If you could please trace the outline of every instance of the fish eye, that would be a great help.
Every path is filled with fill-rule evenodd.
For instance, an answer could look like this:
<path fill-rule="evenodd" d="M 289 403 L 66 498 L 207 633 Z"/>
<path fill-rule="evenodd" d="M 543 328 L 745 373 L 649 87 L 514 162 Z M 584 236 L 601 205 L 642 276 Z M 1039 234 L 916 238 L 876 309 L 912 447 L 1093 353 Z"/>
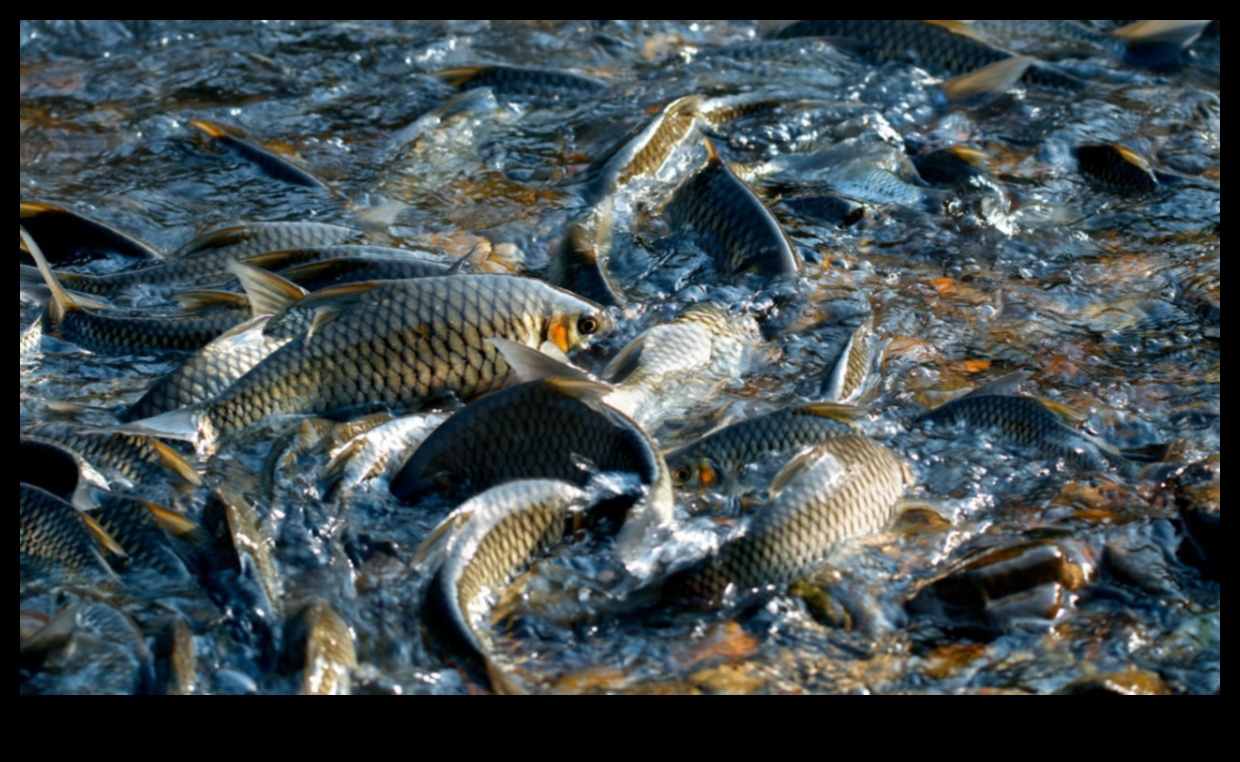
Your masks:
<path fill-rule="evenodd" d="M 687 483 L 692 476 L 692 469 L 688 466 L 682 466 L 675 469 L 672 473 L 673 480 L 679 484 Z"/>
<path fill-rule="evenodd" d="M 577 325 L 577 330 L 580 336 L 590 335 L 596 333 L 599 329 L 599 322 L 597 318 L 585 316 L 579 319 Z"/>

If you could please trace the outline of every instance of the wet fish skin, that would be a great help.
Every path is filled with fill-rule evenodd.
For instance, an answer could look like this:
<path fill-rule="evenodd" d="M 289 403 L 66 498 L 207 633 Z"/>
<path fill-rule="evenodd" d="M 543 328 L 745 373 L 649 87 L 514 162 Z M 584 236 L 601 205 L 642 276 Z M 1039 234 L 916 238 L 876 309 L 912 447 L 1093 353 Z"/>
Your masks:
<path fill-rule="evenodd" d="M 138 317 L 104 314 L 80 309 L 68 311 L 56 331 L 60 337 L 92 352 L 122 354 L 147 351 L 196 351 L 248 318 L 248 309 L 227 309 L 211 310 L 194 316 Z"/>
<path fill-rule="evenodd" d="M 63 444 L 110 478 L 124 480 L 132 484 L 163 483 L 173 478 L 198 486 L 202 484 L 201 478 L 183 458 L 164 443 L 146 436 L 60 422 L 39 424 L 30 431 L 31 435 Z"/>
<path fill-rule="evenodd" d="M 846 403 L 852 402 L 862 396 L 871 385 L 876 367 L 881 361 L 882 354 L 888 342 L 876 342 L 872 339 L 873 327 L 872 316 L 856 328 L 847 341 L 823 388 L 823 397 L 831 402 Z"/>
<path fill-rule="evenodd" d="M 281 276 L 310 291 L 338 285 L 381 280 L 401 280 L 417 278 L 452 275 L 453 265 L 437 261 L 422 259 L 397 249 L 383 249 L 379 254 L 379 247 L 325 247 L 323 251 L 330 249 L 367 249 L 371 251 L 345 252 L 340 256 L 314 262 L 309 262 L 280 271 Z"/>
<path fill-rule="evenodd" d="M 606 392 L 606 388 L 557 379 L 524 382 L 482 397 L 445 421 L 413 451 L 392 480 L 391 493 L 403 502 L 412 502 L 437 484 L 449 481 L 456 486 L 466 481 L 474 493 L 507 481 L 525 478 L 557 479 L 584 487 L 592 476 L 582 463 L 599 472 L 618 471 L 637 474 L 643 483 L 660 487 L 666 493 L 670 510 L 670 491 L 663 462 L 649 437 L 626 416 L 598 402 L 597 397 Z"/>
<path fill-rule="evenodd" d="M 1009 58 L 1011 54 L 993 47 L 975 38 L 956 33 L 938 24 L 917 20 L 803 20 L 782 29 L 776 36 L 781 39 L 809 36 L 854 39 L 865 44 L 870 58 L 878 61 L 905 60 L 911 53 L 919 64 L 954 75 L 960 75 Z M 1039 64 L 1030 67 L 1021 79 L 1028 84 L 1056 90 L 1078 91 L 1085 86 L 1080 80 L 1050 66 Z"/>
<path fill-rule="evenodd" d="M 486 338 L 503 337 L 534 347 L 549 339 L 566 351 L 581 345 L 588 335 L 608 330 L 609 320 L 600 306 L 540 282 L 507 276 L 479 275 L 384 282 L 381 302 L 355 308 L 281 347 L 200 411 L 200 438 L 207 443 L 253 424 L 272 414 L 343 412 L 363 408 L 409 409 L 446 392 L 468 399 L 501 386 L 509 376 L 508 364 Z"/>
<path fill-rule="evenodd" d="M 50 439 L 32 435 L 20 437 L 18 462 L 21 478 L 28 484 L 39 487 L 83 509 L 94 506 L 94 501 L 90 493 L 92 487 L 104 489 L 108 487 L 106 478 L 76 452 L 60 443 Z"/>
<path fill-rule="evenodd" d="M 1108 470 L 1111 466 L 1128 467 L 1126 459 L 1101 447 L 1090 438 L 1068 426 L 1041 402 L 1033 397 L 1011 394 L 979 394 L 975 392 L 953 400 L 920 416 L 918 421 L 944 426 L 961 425 L 971 429 L 983 428 L 998 432 L 1008 441 L 1018 446 L 1039 451 L 1049 457 L 1061 458 L 1072 467 L 1088 470 Z"/>
<path fill-rule="evenodd" d="M 207 121 L 194 119 L 189 121 L 190 125 L 198 129 L 218 144 L 224 146 L 259 169 L 262 173 L 276 180 L 287 184 L 323 190 L 328 189 L 325 184 L 305 170 L 295 165 L 285 158 L 230 133 L 227 128 Z"/>
<path fill-rule="evenodd" d="M 149 570 L 159 575 L 162 582 L 187 583 L 194 579 L 187 565 L 176 552 L 168 535 L 160 525 L 150 503 L 122 495 L 104 494 L 99 496 L 99 510 L 93 515 L 101 526 L 119 543 L 126 553 L 124 568 L 130 570 L 139 568 Z"/>
<path fill-rule="evenodd" d="M 130 291 L 139 290 L 147 294 L 169 295 L 188 286 L 199 287 L 228 283 L 231 277 L 227 272 L 227 264 L 248 257 L 273 251 L 340 244 L 361 235 L 359 231 L 341 226 L 308 222 L 272 222 L 268 223 L 251 223 L 216 230 L 193 240 L 166 262 L 108 275 L 95 276 L 75 273 L 57 272 L 57 276 L 68 289 L 90 294 L 111 296 Z"/>
<path fill-rule="evenodd" d="M 584 98 L 597 97 L 611 89 L 608 84 L 600 80 L 572 72 L 552 69 L 498 65 L 485 65 L 455 68 L 437 72 L 434 76 L 462 89 L 489 88 L 498 95 L 511 96 L 529 96 L 537 98 Z"/>
<path fill-rule="evenodd" d="M 568 235 L 552 253 L 547 276 L 547 280 L 606 307 L 623 307 L 626 301 L 611 276 L 607 265 L 612 224 L 610 213 L 605 212 L 588 219 L 578 219 L 571 224 Z"/>
<path fill-rule="evenodd" d="M 294 663 L 300 663 L 302 672 L 301 695 L 350 695 L 352 673 L 358 666 L 353 632 L 347 623 L 328 601 L 316 598 L 307 604 L 291 618 L 286 629 L 287 648 Z"/>
<path fill-rule="evenodd" d="M 207 401 L 221 394 L 234 382 L 279 348 L 289 341 L 289 337 L 269 337 L 263 333 L 262 326 L 268 318 L 264 316 L 256 320 L 248 321 L 218 337 L 189 358 L 175 371 L 156 380 L 142 397 L 126 410 L 120 418 L 124 421 L 135 421 Z"/>
<path fill-rule="evenodd" d="M 745 420 L 710 433 L 696 441 L 665 454 L 668 468 L 676 485 L 691 488 L 714 488 L 725 485 L 738 475 L 744 466 L 765 456 L 781 452 L 790 453 L 854 431 L 855 426 L 843 420 L 853 413 L 842 406 L 811 403 L 777 411 Z"/>
<path fill-rule="evenodd" d="M 412 443 L 420 444 L 437 424 L 433 422 L 435 417 L 419 415 L 398 418 L 354 437 L 336 451 L 331 459 L 325 466 L 318 482 L 319 495 L 325 500 L 331 500 L 350 492 L 368 479 L 374 478 L 394 468 L 403 454 L 408 451 Z"/>
<path fill-rule="evenodd" d="M 596 203 L 623 189 L 638 178 L 655 178 L 674 153 L 697 128 L 702 96 L 692 95 L 673 100 L 634 134 L 627 138 L 608 154 L 606 160 L 586 171 L 597 175 L 586 195 L 589 202 Z"/>
<path fill-rule="evenodd" d="M 804 267 L 799 254 L 779 223 L 753 192 L 735 176 L 713 149 L 709 147 L 709 157 L 706 165 L 691 175 L 676 191 L 666 210 L 669 222 L 675 226 L 689 225 L 694 229 L 703 248 L 713 256 L 720 271 L 726 275 L 749 271 L 772 277 L 803 272 Z"/>
<path fill-rule="evenodd" d="M 80 513 L 70 504 L 41 488 L 22 483 L 20 487 L 19 506 L 19 557 L 20 579 L 23 583 L 49 575 L 64 576 L 66 580 L 97 581 L 115 580 L 115 574 L 101 553 L 98 544 Z"/>
<path fill-rule="evenodd" d="M 585 507 L 587 494 L 573 485 L 558 480 L 528 479 L 508 483 L 486 490 L 461 506 L 432 537 L 447 531 L 449 535 L 438 552 L 443 559 L 433 572 L 422 608 L 423 620 L 432 643 L 443 649 L 453 660 L 458 660 L 469 676 L 483 686 L 502 692 L 514 692 L 515 683 L 498 672 L 490 661 L 474 608 L 480 596 L 500 590 L 562 540 L 570 513 Z M 418 555 L 426 555 L 429 549 L 424 545 Z"/>
<path fill-rule="evenodd" d="M 97 259 L 115 255 L 138 261 L 161 261 L 164 255 L 148 244 L 105 224 L 60 207 L 45 203 L 21 201 L 19 218 L 21 223 L 40 244 L 49 261 L 61 266 L 84 264 Z M 23 251 L 22 261 L 29 265 L 35 264 L 28 252 Z"/>
<path fill-rule="evenodd" d="M 669 578 L 663 587 L 666 600 L 710 606 L 744 602 L 761 593 L 783 587 L 817 570 L 841 544 L 853 538 L 881 530 L 894 515 L 896 505 L 911 477 L 907 464 L 888 449 L 865 436 L 847 435 L 832 439 L 801 454 L 772 483 L 772 500 L 757 513 L 741 535 L 725 543 L 714 554 Z"/>
<path fill-rule="evenodd" d="M 42 318 L 40 317 L 33 321 L 28 327 L 20 328 L 19 335 L 19 357 L 23 359 L 33 355 L 40 348 L 43 333 L 42 326 Z"/>
<path fill-rule="evenodd" d="M 1080 145 L 1074 151 L 1080 172 L 1093 185 L 1099 189 L 1125 195 L 1132 195 L 1152 192 L 1160 186 L 1160 178 L 1151 168 L 1148 162 L 1130 149 L 1112 144 Z"/>

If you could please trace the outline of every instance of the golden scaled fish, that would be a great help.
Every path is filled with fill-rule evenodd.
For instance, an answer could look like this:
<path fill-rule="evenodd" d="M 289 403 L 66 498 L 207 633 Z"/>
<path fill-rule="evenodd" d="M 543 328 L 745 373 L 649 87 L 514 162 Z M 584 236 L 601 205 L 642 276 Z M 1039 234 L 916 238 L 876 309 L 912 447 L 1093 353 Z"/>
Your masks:
<path fill-rule="evenodd" d="M 116 575 L 102 553 L 103 546 L 120 554 L 120 546 L 94 521 L 60 498 L 38 487 L 21 483 L 19 493 L 19 578 L 22 583 L 50 577 L 62 581 L 115 581 Z"/>
<path fill-rule="evenodd" d="M 564 352 L 578 348 L 591 336 L 609 330 L 609 318 L 600 306 L 554 287 L 531 279 L 494 275 L 471 275 L 349 285 L 314 293 L 317 311 L 311 331 L 282 346 L 216 398 L 201 405 L 139 422 L 145 430 L 193 440 L 208 448 L 222 436 L 241 430 L 273 414 L 353 414 L 369 408 L 410 409 L 448 393 L 467 399 L 502 386 L 510 376 L 508 363 L 487 340 L 498 336 L 533 348 L 549 341 Z"/>

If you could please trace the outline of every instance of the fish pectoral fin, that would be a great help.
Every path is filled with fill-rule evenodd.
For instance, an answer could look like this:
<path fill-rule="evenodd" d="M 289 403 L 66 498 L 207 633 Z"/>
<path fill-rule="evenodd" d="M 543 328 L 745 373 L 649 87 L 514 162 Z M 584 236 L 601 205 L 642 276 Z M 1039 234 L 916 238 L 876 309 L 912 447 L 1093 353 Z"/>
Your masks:
<path fill-rule="evenodd" d="M 555 357 L 549 356 L 543 352 L 504 338 L 494 337 L 486 340 L 498 350 L 517 376 L 525 380 L 537 380 L 550 378 L 570 380 L 593 383 L 599 383 L 585 371 Z"/>
<path fill-rule="evenodd" d="M 774 498 L 788 483 L 799 474 L 816 464 L 825 454 L 815 447 L 810 447 L 803 450 L 782 468 L 773 479 L 768 489 L 769 495 Z"/>
<path fill-rule="evenodd" d="M 1034 60 L 1024 56 L 1013 56 L 939 84 L 940 88 L 952 102 L 957 103 L 994 97 L 1010 90 L 1022 77 Z"/>
<path fill-rule="evenodd" d="M 1088 419 L 1088 415 L 1065 404 L 1038 397 L 1038 401 L 1051 412 L 1066 423 L 1075 426 L 1083 425 Z"/>
<path fill-rule="evenodd" d="M 943 530 L 952 527 L 952 520 L 935 504 L 927 501 L 908 498 L 902 498 L 897 501 L 893 511 L 895 517 L 890 524 L 890 529 L 896 532 L 908 534 L 931 532 Z"/>
<path fill-rule="evenodd" d="M 848 404 L 829 402 L 819 402 L 802 405 L 795 410 L 799 413 L 838 421 L 854 428 L 858 427 L 858 421 L 865 419 L 869 414 L 869 410 L 863 407 Z"/>
<path fill-rule="evenodd" d="M 178 256 L 182 258 L 197 256 L 223 248 L 240 244 L 254 238 L 257 234 L 253 229 L 245 225 L 237 225 L 212 231 L 193 239 L 183 247 Z"/>
<path fill-rule="evenodd" d="M 193 486 L 203 486 L 204 482 L 201 475 L 180 454 L 164 443 L 153 439 L 149 442 L 155 449 L 161 464 L 170 471 L 174 473 L 187 483 Z"/>
<path fill-rule="evenodd" d="M 116 539 L 93 518 L 85 514 L 79 513 L 86 526 L 98 544 L 110 553 L 124 559 L 128 554 Z"/>
<path fill-rule="evenodd" d="M 253 316 L 279 314 L 308 295 L 308 291 L 280 276 L 252 265 L 240 262 L 229 263 L 228 270 L 239 279 L 247 297 Z"/>
<path fill-rule="evenodd" d="M 626 380 L 640 365 L 641 356 L 644 348 L 645 336 L 643 335 L 633 341 L 623 349 L 608 363 L 601 375 L 611 384 L 619 384 Z"/>
<path fill-rule="evenodd" d="M 202 120 L 194 119 L 189 121 L 190 125 L 202 132 L 207 136 L 213 139 L 218 139 L 228 137 L 238 137 L 228 128 L 219 124 Z"/>
<path fill-rule="evenodd" d="M 930 24 L 945 29 L 954 34 L 972 39 L 989 45 L 991 43 L 983 37 L 979 32 L 966 21 L 962 20 L 922 20 L 922 23 Z"/>
<path fill-rule="evenodd" d="M 1160 45 L 1186 47 L 1198 38 L 1209 24 L 1210 20 L 1142 20 L 1114 30 L 1110 34 L 1126 41 L 1131 46 Z"/>
<path fill-rule="evenodd" d="M 250 307 L 250 302 L 244 295 L 218 290 L 193 290 L 173 294 L 172 298 L 178 302 L 184 311 L 194 312 L 224 307 L 231 308 L 246 309 Z"/>

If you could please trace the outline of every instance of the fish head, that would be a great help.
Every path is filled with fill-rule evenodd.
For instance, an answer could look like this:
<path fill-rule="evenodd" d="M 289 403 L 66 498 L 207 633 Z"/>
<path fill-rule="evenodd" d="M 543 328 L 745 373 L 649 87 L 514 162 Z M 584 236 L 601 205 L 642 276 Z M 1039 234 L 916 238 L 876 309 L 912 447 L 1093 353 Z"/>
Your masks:
<path fill-rule="evenodd" d="M 673 483 L 678 487 L 690 489 L 706 489 L 717 488 L 723 480 L 723 471 L 709 457 L 691 455 L 680 459 L 668 461 L 669 470 Z"/>
<path fill-rule="evenodd" d="M 596 304 L 583 300 L 574 308 L 555 312 L 547 322 L 543 338 L 544 342 L 550 342 L 565 353 L 586 346 L 593 337 L 606 335 L 613 329 L 614 323 L 604 308 Z"/>

